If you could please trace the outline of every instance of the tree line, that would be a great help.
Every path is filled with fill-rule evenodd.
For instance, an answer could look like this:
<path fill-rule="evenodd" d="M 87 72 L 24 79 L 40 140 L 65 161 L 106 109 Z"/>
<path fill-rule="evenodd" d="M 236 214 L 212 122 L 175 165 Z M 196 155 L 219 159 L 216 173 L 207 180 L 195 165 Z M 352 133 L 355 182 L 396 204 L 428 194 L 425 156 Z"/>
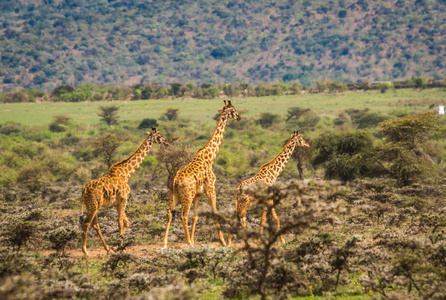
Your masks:
<path fill-rule="evenodd" d="M 122 100 L 139 100 L 185 98 L 194 98 L 203 99 L 216 98 L 220 96 L 229 97 L 259 97 L 277 95 L 286 95 L 304 93 L 321 93 L 326 92 L 333 93 L 351 90 L 380 90 L 383 94 L 390 88 L 400 89 L 405 88 L 415 88 L 422 89 L 427 88 L 446 87 L 446 80 L 432 79 L 421 77 L 400 81 L 381 81 L 375 82 L 361 81 L 354 83 L 345 83 L 340 81 L 328 79 L 318 80 L 311 86 L 302 85 L 299 81 L 267 83 L 260 83 L 256 85 L 251 85 L 245 82 L 233 84 L 214 85 L 210 83 L 204 83 L 198 86 L 191 81 L 185 84 L 176 82 L 165 86 L 158 83 L 143 83 L 132 86 L 119 87 L 107 86 L 97 86 L 93 84 L 84 84 L 77 86 L 73 86 L 65 84 L 57 87 L 49 93 L 33 89 L 22 89 L 14 92 L 0 93 L 0 103 L 38 102 L 42 101 L 65 102 L 99 101 Z"/>

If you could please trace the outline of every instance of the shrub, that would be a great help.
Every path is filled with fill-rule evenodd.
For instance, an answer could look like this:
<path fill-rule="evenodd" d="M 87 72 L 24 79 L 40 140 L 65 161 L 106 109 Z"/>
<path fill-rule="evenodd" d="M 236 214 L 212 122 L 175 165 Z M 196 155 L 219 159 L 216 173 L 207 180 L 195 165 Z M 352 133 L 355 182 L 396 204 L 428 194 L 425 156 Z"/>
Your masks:
<path fill-rule="evenodd" d="M 267 128 L 271 127 L 274 123 L 278 123 L 280 120 L 280 116 L 276 114 L 268 113 L 261 113 L 260 117 L 257 121 L 258 124 L 263 128 Z"/>
<path fill-rule="evenodd" d="M 62 85 L 54 89 L 51 93 L 51 97 L 57 99 L 55 100 L 59 100 L 62 95 L 66 93 L 70 93 L 75 91 L 75 88 L 69 85 Z"/>
<path fill-rule="evenodd" d="M 8 246 L 10 246 L 18 252 L 22 247 L 31 242 L 35 239 L 37 231 L 36 225 L 29 221 L 23 220 L 16 218 L 12 218 L 9 222 L 7 229 L 4 233 L 4 243 Z"/>
<path fill-rule="evenodd" d="M 138 129 L 142 129 L 158 127 L 159 124 L 158 124 L 156 119 L 151 119 L 147 118 L 142 120 L 138 127 Z"/>
<path fill-rule="evenodd" d="M 380 123 L 380 127 L 379 131 L 383 136 L 385 144 L 379 148 L 382 159 L 389 163 L 389 173 L 402 185 L 407 185 L 427 175 L 434 166 L 433 160 L 429 153 L 428 149 L 429 145 L 428 140 L 438 129 L 439 121 L 435 112 L 428 112 L 404 117 L 394 120 L 390 120 Z"/>
<path fill-rule="evenodd" d="M 297 107 L 289 107 L 287 111 L 287 115 L 286 122 L 287 122 L 290 120 L 297 120 L 305 113 L 311 110 L 307 108 Z"/>
<path fill-rule="evenodd" d="M 9 121 L 2 125 L 1 123 L 0 126 L 0 134 L 11 135 L 9 134 L 18 133 L 21 131 L 21 126 L 19 123 L 11 122 Z"/>
<path fill-rule="evenodd" d="M 179 109 L 177 108 L 168 108 L 164 114 L 165 117 L 170 121 L 174 121 L 178 119 L 178 115 Z"/>
<path fill-rule="evenodd" d="M 337 178 L 343 181 L 349 181 L 357 177 L 362 174 L 366 174 L 374 169 L 370 151 L 373 141 L 371 135 L 365 131 L 357 131 L 353 132 L 327 132 L 321 135 L 314 141 L 315 155 L 312 162 L 314 166 L 323 165 L 325 168 L 325 177 L 331 179 Z"/>
<path fill-rule="evenodd" d="M 60 255 L 65 256 L 65 249 L 68 244 L 72 242 L 76 241 L 79 235 L 79 232 L 73 229 L 68 229 L 65 228 L 61 229 L 55 230 L 48 235 L 48 238 L 52 245 L 52 249 L 56 250 L 57 254 Z"/>
<path fill-rule="evenodd" d="M 354 123 L 358 125 L 358 129 L 364 129 L 370 127 L 374 127 L 378 125 L 379 123 L 384 121 L 388 119 L 388 117 L 377 113 L 375 113 L 369 112 L 371 113 L 366 113 L 364 114 L 360 117 L 355 120 Z"/>

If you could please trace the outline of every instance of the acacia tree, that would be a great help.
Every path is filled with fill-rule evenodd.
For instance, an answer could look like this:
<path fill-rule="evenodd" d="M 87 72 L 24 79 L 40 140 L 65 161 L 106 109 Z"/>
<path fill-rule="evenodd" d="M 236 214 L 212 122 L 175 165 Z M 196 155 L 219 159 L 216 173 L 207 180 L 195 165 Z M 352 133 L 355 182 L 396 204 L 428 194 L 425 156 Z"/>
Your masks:
<path fill-rule="evenodd" d="M 111 106 L 100 106 L 99 108 L 100 112 L 97 115 L 101 117 L 100 121 L 105 123 L 109 126 L 118 124 L 118 119 L 117 112 L 119 111 L 119 107 L 115 105 Z"/>
<path fill-rule="evenodd" d="M 397 180 L 400 185 L 408 185 L 428 174 L 433 168 L 435 163 L 432 157 L 436 155 L 430 149 L 431 143 L 429 142 L 432 136 L 438 129 L 439 125 L 439 121 L 435 112 L 426 112 L 391 120 L 380 123 L 379 131 L 383 137 L 385 144 L 379 148 L 382 159 L 388 163 L 389 167 L 389 173 Z"/>

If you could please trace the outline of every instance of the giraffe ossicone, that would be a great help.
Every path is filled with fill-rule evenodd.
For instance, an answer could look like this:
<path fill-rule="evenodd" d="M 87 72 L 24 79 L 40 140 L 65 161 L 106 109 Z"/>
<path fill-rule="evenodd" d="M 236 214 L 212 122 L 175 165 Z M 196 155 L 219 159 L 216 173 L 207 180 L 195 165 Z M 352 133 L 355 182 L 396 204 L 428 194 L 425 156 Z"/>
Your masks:
<path fill-rule="evenodd" d="M 111 166 L 107 174 L 97 179 L 91 180 L 84 188 L 82 194 L 82 210 L 84 203 L 87 209 L 87 215 L 82 222 L 83 238 L 82 251 L 88 257 L 88 252 L 86 248 L 87 236 L 88 230 L 91 223 L 96 230 L 108 255 L 110 250 L 103 237 L 99 226 L 97 213 L 100 207 L 116 207 L 118 214 L 119 233 L 123 235 L 129 225 L 128 219 L 125 213 L 125 209 L 130 191 L 128 181 L 131 176 L 139 167 L 149 152 L 154 143 L 160 144 L 169 145 L 156 128 L 152 128 L 152 132 L 147 132 L 147 137 L 133 154 L 127 158 Z"/>
<path fill-rule="evenodd" d="M 221 113 L 216 127 L 210 139 L 203 148 L 199 149 L 191 162 L 177 172 L 170 187 L 169 196 L 169 206 L 167 212 L 167 218 L 163 249 L 167 248 L 169 228 L 172 220 L 172 213 L 175 209 L 179 201 L 182 205 L 181 218 L 185 233 L 187 244 L 193 247 L 195 227 L 198 220 L 197 210 L 203 193 L 206 193 L 208 201 L 212 208 L 213 212 L 216 212 L 216 196 L 215 187 L 216 177 L 213 171 L 212 166 L 222 141 L 226 124 L 228 119 L 241 120 L 240 116 L 229 99 L 224 101 L 225 105 L 220 111 Z M 188 215 L 192 203 L 194 212 L 190 234 L 188 227 Z M 221 244 L 226 245 L 223 235 L 221 231 L 219 222 L 215 220 L 217 230 Z"/>

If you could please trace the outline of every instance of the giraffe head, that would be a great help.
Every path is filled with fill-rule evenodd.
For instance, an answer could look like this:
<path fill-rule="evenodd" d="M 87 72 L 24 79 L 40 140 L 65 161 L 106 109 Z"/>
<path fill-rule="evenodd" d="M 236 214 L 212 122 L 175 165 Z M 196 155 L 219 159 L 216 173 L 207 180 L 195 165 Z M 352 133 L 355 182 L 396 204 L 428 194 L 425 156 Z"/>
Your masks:
<path fill-rule="evenodd" d="M 291 139 L 293 143 L 296 143 L 296 146 L 301 147 L 310 147 L 310 146 L 303 138 L 298 132 L 299 131 L 295 131 L 291 136 Z"/>
<path fill-rule="evenodd" d="M 218 111 L 227 116 L 228 119 L 234 119 L 238 121 L 242 120 L 241 119 L 240 115 L 239 115 L 234 106 L 232 106 L 231 102 L 228 98 L 228 100 L 224 100 L 225 105 L 226 106 L 221 109 Z"/>
<path fill-rule="evenodd" d="M 152 132 L 147 132 L 149 139 L 152 143 L 163 144 L 167 146 L 169 146 L 169 143 L 166 142 L 165 138 L 161 136 L 161 134 L 156 128 L 152 128 Z"/>

